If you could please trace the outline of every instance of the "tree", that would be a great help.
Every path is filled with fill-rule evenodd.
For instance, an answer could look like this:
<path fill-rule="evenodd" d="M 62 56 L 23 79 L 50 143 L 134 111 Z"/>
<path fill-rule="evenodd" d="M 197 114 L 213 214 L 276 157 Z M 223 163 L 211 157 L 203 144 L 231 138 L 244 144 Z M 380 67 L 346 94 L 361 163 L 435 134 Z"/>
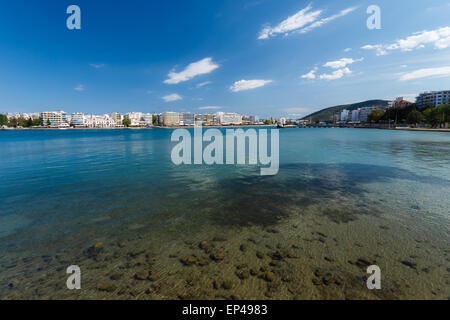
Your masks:
<path fill-rule="evenodd" d="M 126 118 L 124 120 L 123 118 L 122 124 L 127 127 L 128 127 L 132 124 L 131 123 L 130 119 Z"/>
<path fill-rule="evenodd" d="M 26 126 L 28 127 L 32 127 L 33 125 L 33 120 L 30 116 L 30 118 L 28 118 Z"/>
<path fill-rule="evenodd" d="M 368 121 L 371 122 L 378 123 L 382 117 L 383 117 L 384 113 L 382 110 L 376 109 L 371 112 L 368 117 Z"/>
<path fill-rule="evenodd" d="M 158 119 L 156 115 L 152 115 L 152 122 L 154 126 L 159 126 L 159 124 Z"/>
<path fill-rule="evenodd" d="M 0 114 L 0 126 L 7 125 L 8 123 L 8 119 L 6 115 L 2 114 Z"/>
<path fill-rule="evenodd" d="M 416 125 L 424 120 L 424 117 L 422 113 L 416 110 L 414 110 L 408 114 L 407 118 L 408 124 L 412 125 L 412 124 Z"/>
<path fill-rule="evenodd" d="M 51 124 L 50 120 L 48 118 L 47 122 L 47 126 L 50 126 Z"/>

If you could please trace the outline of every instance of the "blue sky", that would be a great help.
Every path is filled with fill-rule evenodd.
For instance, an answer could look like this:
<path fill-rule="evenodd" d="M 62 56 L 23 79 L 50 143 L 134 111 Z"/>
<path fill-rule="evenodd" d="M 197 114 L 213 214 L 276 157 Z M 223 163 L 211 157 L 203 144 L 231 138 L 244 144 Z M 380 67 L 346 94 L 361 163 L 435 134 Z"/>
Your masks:
<path fill-rule="evenodd" d="M 33 112 L 62 109 L 68 112 L 102 113 L 138 111 L 148 112 L 177 111 L 190 111 L 198 113 L 222 111 L 253 115 L 298 117 L 328 106 L 377 98 L 390 99 L 400 95 L 410 99 L 423 90 L 450 89 L 450 1 L 438 0 L 416 1 L 370 1 L 216 0 L 114 1 L 86 0 L 58 1 L 0 0 L 0 112 Z M 68 30 L 66 26 L 66 8 L 73 3 L 81 7 L 81 30 Z M 366 25 L 368 5 L 377 4 L 381 9 L 381 30 L 369 30 Z"/>

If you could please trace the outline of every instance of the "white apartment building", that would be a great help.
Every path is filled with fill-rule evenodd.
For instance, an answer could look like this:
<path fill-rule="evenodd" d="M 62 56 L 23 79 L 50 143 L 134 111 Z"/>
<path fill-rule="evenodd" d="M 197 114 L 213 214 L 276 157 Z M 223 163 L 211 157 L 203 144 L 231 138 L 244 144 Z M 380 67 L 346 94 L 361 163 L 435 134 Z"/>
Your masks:
<path fill-rule="evenodd" d="M 359 116 L 359 121 L 363 122 L 367 122 L 369 116 L 373 110 L 383 110 L 383 108 L 382 107 L 378 107 L 374 106 L 375 107 L 364 107 L 360 109 Z"/>
<path fill-rule="evenodd" d="M 351 121 L 354 122 L 360 122 L 360 113 L 361 109 L 360 108 L 356 110 L 354 110 L 352 111 L 351 116 Z"/>
<path fill-rule="evenodd" d="M 64 122 L 67 122 L 67 116 L 65 112 L 63 111 L 55 111 L 57 112 L 51 111 L 40 112 L 40 117 L 42 120 L 42 124 L 45 125 L 50 124 L 50 126 L 58 126 Z"/>
<path fill-rule="evenodd" d="M 141 120 L 143 116 L 143 113 L 141 112 L 133 112 L 125 114 L 125 118 L 130 120 L 130 126 L 140 126 L 141 124 Z"/>
<path fill-rule="evenodd" d="M 349 110 L 346 110 L 346 109 L 342 111 L 340 117 L 340 121 L 348 121 L 349 117 Z"/>
<path fill-rule="evenodd" d="M 428 103 L 434 105 L 432 106 L 436 107 L 443 104 L 449 104 L 450 102 L 450 90 L 445 90 L 443 91 L 436 91 L 421 93 L 416 99 L 417 107 L 420 109 L 425 108 Z"/>
<path fill-rule="evenodd" d="M 216 115 L 217 121 L 218 119 L 219 124 L 224 125 L 241 125 L 242 123 L 242 115 L 240 115 L 236 113 L 231 113 L 217 112 Z"/>
<path fill-rule="evenodd" d="M 71 124 L 74 126 L 84 126 L 85 124 L 85 118 L 83 113 L 73 113 L 71 117 Z"/>

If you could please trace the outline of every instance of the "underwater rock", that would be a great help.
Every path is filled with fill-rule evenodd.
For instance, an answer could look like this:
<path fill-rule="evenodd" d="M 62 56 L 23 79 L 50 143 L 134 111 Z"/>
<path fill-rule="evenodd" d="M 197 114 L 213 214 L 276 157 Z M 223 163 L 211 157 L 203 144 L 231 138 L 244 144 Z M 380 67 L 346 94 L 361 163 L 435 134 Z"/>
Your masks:
<path fill-rule="evenodd" d="M 140 270 L 142 271 L 138 271 L 135 275 L 135 279 L 140 280 L 144 280 L 148 279 L 149 275 L 149 272 L 146 270 Z"/>
<path fill-rule="evenodd" d="M 179 260 L 185 265 L 188 266 L 195 264 L 197 262 L 197 258 L 191 255 L 192 256 L 186 256 Z"/>
<path fill-rule="evenodd" d="M 258 251 L 257 250 L 256 255 L 259 259 L 263 259 L 264 257 L 264 253 L 260 251 Z"/>
<path fill-rule="evenodd" d="M 231 280 L 224 280 L 222 284 L 222 287 L 227 290 L 229 290 L 233 288 L 234 284 Z"/>
<path fill-rule="evenodd" d="M 275 273 L 271 272 L 267 272 L 265 276 L 265 280 L 269 282 L 271 282 L 275 281 L 276 277 Z"/>
<path fill-rule="evenodd" d="M 94 244 L 94 245 L 87 249 L 86 254 L 88 258 L 96 258 L 99 254 L 103 252 L 104 249 L 103 244 L 102 242 L 98 242 Z"/>
<path fill-rule="evenodd" d="M 215 261 L 220 261 L 224 259 L 224 254 L 220 252 L 215 252 L 210 255 L 210 258 Z"/>
<path fill-rule="evenodd" d="M 201 241 L 199 244 L 199 248 L 204 250 L 206 251 L 211 249 L 212 248 L 211 244 L 207 241 Z"/>

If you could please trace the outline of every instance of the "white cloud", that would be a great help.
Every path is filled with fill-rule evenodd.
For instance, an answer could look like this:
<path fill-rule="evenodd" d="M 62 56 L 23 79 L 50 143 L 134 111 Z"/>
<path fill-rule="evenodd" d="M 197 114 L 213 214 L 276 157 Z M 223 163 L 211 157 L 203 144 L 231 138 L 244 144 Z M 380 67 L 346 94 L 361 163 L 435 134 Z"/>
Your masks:
<path fill-rule="evenodd" d="M 163 82 L 169 84 L 177 84 L 181 82 L 187 81 L 199 75 L 207 74 L 219 68 L 219 65 L 213 62 L 212 58 L 208 57 L 196 62 L 190 64 L 182 71 L 177 73 L 173 71 L 169 72 L 168 77 L 170 77 Z"/>
<path fill-rule="evenodd" d="M 301 76 L 301 78 L 307 79 L 311 79 L 311 80 L 316 78 L 316 74 L 315 74 L 318 68 L 316 67 L 309 72 Z"/>
<path fill-rule="evenodd" d="M 84 85 L 81 84 L 77 86 L 73 89 L 80 92 L 85 90 L 85 89 Z"/>
<path fill-rule="evenodd" d="M 105 67 L 105 64 L 92 64 L 94 63 L 90 64 L 90 66 L 97 69 Z"/>
<path fill-rule="evenodd" d="M 368 50 L 375 50 L 377 51 L 376 55 L 378 56 L 382 56 L 388 54 L 386 50 L 385 50 L 383 45 L 366 45 L 362 47 L 361 48 L 361 49 Z"/>
<path fill-rule="evenodd" d="M 178 94 L 176 93 L 168 95 L 167 95 L 161 98 L 166 102 L 172 102 L 184 99 Z"/>
<path fill-rule="evenodd" d="M 201 110 L 213 110 L 222 109 L 222 107 L 220 106 L 207 106 L 203 107 L 199 107 L 198 109 Z"/>
<path fill-rule="evenodd" d="M 239 80 L 241 81 L 236 81 L 230 88 L 231 91 L 236 92 L 253 89 L 257 88 L 262 87 L 272 82 L 272 80 Z"/>
<path fill-rule="evenodd" d="M 435 49 L 445 49 L 450 47 L 450 27 L 443 27 L 435 30 L 417 32 L 407 38 L 398 40 L 394 43 L 388 44 L 366 45 L 360 48 L 367 50 L 376 50 L 378 55 L 384 55 L 388 53 L 388 51 L 398 50 L 405 51 L 411 51 L 415 49 L 424 48 L 428 44 L 432 44 Z"/>
<path fill-rule="evenodd" d="M 356 62 L 359 62 L 364 60 L 364 58 L 357 59 L 355 60 L 351 58 L 342 58 L 342 59 L 334 61 L 330 61 L 324 64 L 323 66 L 325 67 L 329 67 L 335 69 L 340 69 L 352 64 Z"/>
<path fill-rule="evenodd" d="M 407 73 L 403 74 L 400 78 L 401 81 L 413 80 L 418 79 L 432 77 L 449 77 L 450 75 L 450 66 L 445 66 L 447 67 L 429 68 L 420 69 Z"/>
<path fill-rule="evenodd" d="M 207 82 L 203 82 L 196 85 L 196 88 L 200 88 L 204 86 L 208 85 L 212 83 L 211 81 L 205 81 Z"/>
<path fill-rule="evenodd" d="M 338 18 L 344 16 L 353 11 L 357 9 L 357 7 L 353 7 L 342 10 L 337 14 L 318 20 L 320 15 L 322 14 L 322 10 L 311 11 L 312 7 L 309 4 L 307 7 L 301 10 L 292 16 L 289 17 L 283 21 L 278 25 L 274 27 L 266 27 L 259 33 L 258 39 L 267 39 L 275 36 L 278 34 L 283 34 L 287 35 L 292 32 L 306 33 Z"/>
<path fill-rule="evenodd" d="M 344 52 L 348 52 L 352 51 L 352 48 L 348 48 L 344 49 Z"/>
<path fill-rule="evenodd" d="M 299 31 L 301 33 L 306 33 L 310 31 L 315 28 L 319 27 L 340 17 L 344 16 L 353 11 L 357 9 L 357 7 L 351 7 L 353 8 L 348 8 L 340 11 L 339 13 L 329 17 L 321 19 L 321 20 L 315 22 L 304 28 Z"/>
<path fill-rule="evenodd" d="M 307 7 L 301 10 L 292 16 L 289 17 L 283 21 L 275 27 L 265 27 L 260 33 L 258 39 L 267 39 L 275 36 L 278 34 L 285 34 L 290 32 L 301 28 L 308 24 L 313 22 L 317 20 L 322 11 L 323 10 L 309 11 L 313 8 L 309 4 Z"/>
<path fill-rule="evenodd" d="M 321 80 L 322 79 L 329 80 L 334 80 L 342 78 L 344 75 L 351 74 L 351 70 L 348 68 L 343 68 L 335 71 L 330 74 L 323 74 L 319 76 Z"/>

